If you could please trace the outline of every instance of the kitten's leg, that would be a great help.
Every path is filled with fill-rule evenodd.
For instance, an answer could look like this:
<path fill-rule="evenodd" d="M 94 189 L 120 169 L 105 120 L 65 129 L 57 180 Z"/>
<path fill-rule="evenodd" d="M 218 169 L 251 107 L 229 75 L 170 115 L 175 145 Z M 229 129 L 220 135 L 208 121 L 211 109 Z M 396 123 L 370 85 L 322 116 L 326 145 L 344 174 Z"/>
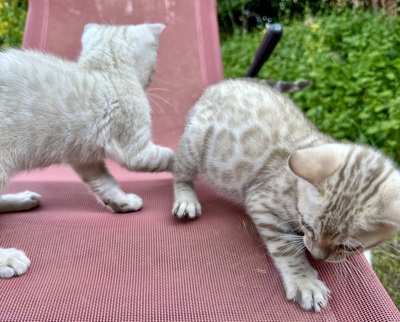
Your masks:
<path fill-rule="evenodd" d="M 28 210 L 32 209 L 36 207 L 40 204 L 41 196 L 36 193 L 28 191 L 20 192 L 20 193 L 0 195 L 0 213 L 13 212 Z M 0 171 L 0 192 L 5 187 L 8 182 L 9 178 L 5 171 Z"/>
<path fill-rule="evenodd" d="M 201 207 L 194 189 L 193 181 L 198 173 L 198 167 L 201 161 L 197 151 L 190 151 L 189 144 L 190 146 L 190 141 L 183 135 L 176 153 L 175 157 L 173 175 L 174 173 L 174 203 L 172 211 L 173 215 L 179 218 L 187 217 L 188 218 L 193 219 L 201 215 Z"/>
<path fill-rule="evenodd" d="M 10 278 L 17 275 L 21 275 L 25 273 L 30 265 L 30 261 L 23 251 L 12 248 L 7 249 L 3 248 L 0 248 L 0 278 Z M 33 192 L 25 191 L 25 192 L 14 194 L 0 195 L 0 213 L 5 212 L 11 212 L 31 209 L 37 207 L 40 201 L 40 195 Z M 0 171 L 0 191 L 4 188 L 7 183 L 9 178 L 4 171 Z"/>
<path fill-rule="evenodd" d="M 17 275 L 21 275 L 25 273 L 30 265 L 30 261 L 23 251 L 13 248 L 5 249 L 0 247 L 0 278 L 10 278 Z"/>
<path fill-rule="evenodd" d="M 74 170 L 79 174 L 82 179 L 89 187 L 99 200 L 109 207 L 110 207 L 112 211 L 119 213 L 131 212 L 140 210 L 143 204 L 142 199 L 138 196 L 134 194 L 127 194 L 121 190 L 117 181 L 108 171 L 104 163 L 103 162 L 94 163 L 85 165 L 73 165 Z"/>
<path fill-rule="evenodd" d="M 287 237 L 278 238 L 274 241 L 267 241 L 264 234 L 263 240 L 267 242 L 267 248 L 279 271 L 285 288 L 287 299 L 298 303 L 304 310 L 313 310 L 318 313 L 327 305 L 330 292 L 326 285 L 318 278 L 318 273 L 310 264 L 305 254 L 305 250 L 300 251 L 292 246 L 288 245 Z"/>
<path fill-rule="evenodd" d="M 123 156 L 116 159 L 123 162 L 120 163 L 129 170 L 132 171 L 153 172 L 172 171 L 173 167 L 174 156 L 174 152 L 169 148 L 157 145 L 151 142 L 149 142 L 143 150 L 129 160 L 123 161 L 125 157 L 124 153 L 117 153 Z"/>
<path fill-rule="evenodd" d="M 305 252 L 302 237 L 291 232 L 289 225 L 270 210 L 261 205 L 260 199 L 254 198 L 248 205 L 247 209 L 255 224 L 259 233 L 269 252 L 281 276 L 286 294 L 288 300 L 295 301 L 305 310 L 312 310 L 319 312 L 327 305 L 330 292 L 326 285 L 322 281 L 318 279 L 317 271 L 312 267 L 307 258 Z"/>
<path fill-rule="evenodd" d="M 173 215 L 179 218 L 183 218 L 186 217 L 190 219 L 193 219 L 201 215 L 201 206 L 198 200 L 193 184 L 190 180 L 178 180 L 174 179 L 174 202 L 172 211 Z"/>

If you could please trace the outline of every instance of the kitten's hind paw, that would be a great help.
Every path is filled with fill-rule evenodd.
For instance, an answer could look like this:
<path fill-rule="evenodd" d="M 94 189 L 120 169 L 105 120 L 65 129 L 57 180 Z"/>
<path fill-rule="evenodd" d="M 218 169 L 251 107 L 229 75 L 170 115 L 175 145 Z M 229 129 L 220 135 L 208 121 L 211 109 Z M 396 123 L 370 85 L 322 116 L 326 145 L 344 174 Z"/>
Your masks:
<path fill-rule="evenodd" d="M 322 281 L 317 278 L 311 277 L 306 278 L 301 278 L 294 280 L 289 281 L 285 286 L 286 289 L 287 299 L 297 302 L 304 310 L 314 310 L 315 312 L 319 312 L 327 305 L 330 292 L 326 285 Z"/>
<path fill-rule="evenodd" d="M 195 219 L 195 218 L 200 216 L 201 214 L 201 207 L 200 203 L 196 200 L 197 201 L 191 201 L 179 200 L 174 203 L 172 212 L 174 216 L 178 218 L 182 218 Z"/>
<path fill-rule="evenodd" d="M 5 249 L 0 247 L 0 278 L 10 278 L 17 275 L 21 275 L 25 273 L 30 265 L 30 261 L 26 255 L 23 251 L 13 248 Z"/>

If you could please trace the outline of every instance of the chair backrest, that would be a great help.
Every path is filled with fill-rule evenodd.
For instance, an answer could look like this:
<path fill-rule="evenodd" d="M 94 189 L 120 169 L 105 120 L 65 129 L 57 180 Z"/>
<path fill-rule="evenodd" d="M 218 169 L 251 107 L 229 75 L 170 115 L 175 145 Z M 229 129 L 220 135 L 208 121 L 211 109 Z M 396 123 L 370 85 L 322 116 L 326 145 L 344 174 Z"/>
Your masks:
<path fill-rule="evenodd" d="M 161 22 L 167 24 L 160 41 L 158 66 L 149 92 L 153 107 L 153 134 L 156 142 L 160 144 L 175 147 L 185 120 L 186 112 L 199 96 L 206 85 L 219 81 L 223 78 L 215 0 L 189 0 L 182 1 L 138 0 L 30 0 L 23 42 L 23 47 L 43 50 L 70 59 L 76 59 L 80 50 L 80 39 L 85 24 L 91 22 L 111 24 L 135 24 L 147 22 Z"/>

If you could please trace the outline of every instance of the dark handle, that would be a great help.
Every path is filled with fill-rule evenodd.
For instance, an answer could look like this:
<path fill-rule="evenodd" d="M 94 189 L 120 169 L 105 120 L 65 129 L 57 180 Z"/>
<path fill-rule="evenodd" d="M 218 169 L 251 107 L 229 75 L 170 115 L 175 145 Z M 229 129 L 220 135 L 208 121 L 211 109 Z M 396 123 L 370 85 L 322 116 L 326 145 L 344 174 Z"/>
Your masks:
<path fill-rule="evenodd" d="M 245 77 L 255 77 L 258 73 L 262 66 L 269 57 L 273 51 L 283 34 L 283 29 L 281 25 L 277 23 L 270 25 L 267 32 L 264 36 L 256 52 L 255 56 L 251 65 Z"/>

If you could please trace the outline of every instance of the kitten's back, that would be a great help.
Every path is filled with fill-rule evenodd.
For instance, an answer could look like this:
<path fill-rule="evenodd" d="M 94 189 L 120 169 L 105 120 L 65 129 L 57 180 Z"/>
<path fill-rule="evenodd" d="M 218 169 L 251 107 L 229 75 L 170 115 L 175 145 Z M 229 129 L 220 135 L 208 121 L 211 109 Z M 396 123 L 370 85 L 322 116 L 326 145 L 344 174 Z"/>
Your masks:
<path fill-rule="evenodd" d="M 0 69 L 2 72 L 0 75 L 0 79 L 13 77 L 16 78 L 19 76 L 25 76 L 25 78 L 30 76 L 29 71 L 41 72 L 47 72 L 50 67 L 53 71 L 55 69 L 61 72 L 67 72 L 67 71 L 75 68 L 76 63 L 57 57 L 53 55 L 33 50 L 6 49 L 8 50 L 0 52 Z"/>
<path fill-rule="evenodd" d="M 8 112 L 14 112 L 23 111 L 24 113 L 28 112 L 30 106 L 34 106 L 33 102 L 40 99 L 43 103 L 47 100 L 63 100 L 80 80 L 80 76 L 76 64 L 51 55 L 35 51 L 11 49 L 0 53 L 0 112 L 7 112 L 7 109 L 13 109 Z M 17 108 L 23 104 L 23 108 Z M 35 112 L 40 112 L 37 108 Z M 58 104 L 52 104 L 54 107 Z"/>
<path fill-rule="evenodd" d="M 300 110 L 288 99 L 277 91 L 267 86 L 244 80 L 227 80 L 212 86 L 207 89 L 191 111 L 185 131 L 181 140 L 181 147 L 180 151 L 185 150 L 188 156 L 183 156 L 184 152 L 178 157 L 187 158 L 197 154 L 201 170 L 223 193 L 241 201 L 245 194 L 244 190 L 253 184 L 262 171 L 267 167 L 269 172 L 281 171 L 282 165 L 286 163 L 288 157 L 294 150 L 321 142 L 332 141 L 322 134 L 308 121 Z"/>
<path fill-rule="evenodd" d="M 96 114 L 89 102 L 89 95 L 93 95 L 95 87 L 95 82 L 89 81 L 85 75 L 81 73 L 74 62 L 70 62 L 47 54 L 34 51 L 13 50 L 0 53 L 0 135 L 0 148 L 3 154 L 10 153 L 9 158 L 15 160 L 14 170 L 31 169 L 34 165 L 39 167 L 46 166 L 52 163 L 63 163 L 71 160 L 65 159 L 63 153 L 54 153 L 62 147 L 64 151 L 71 151 L 76 148 L 76 138 L 80 137 L 81 145 L 77 148 L 84 150 L 83 155 L 91 155 L 94 145 L 93 139 L 97 130 L 93 121 Z M 92 141 L 93 148 L 86 143 L 86 137 Z M 18 131 L 10 131 L 10 129 L 18 129 Z M 41 155 L 49 156 L 43 159 Z M 29 158 L 23 157 L 29 154 Z"/>
<path fill-rule="evenodd" d="M 189 118 L 189 125 L 200 123 L 203 127 L 212 126 L 217 131 L 220 129 L 229 129 L 229 131 L 235 132 L 235 136 L 239 136 L 241 131 L 245 129 L 256 131 L 258 135 L 264 136 L 265 143 L 276 146 L 281 145 L 290 148 L 296 148 L 303 145 L 305 137 L 318 138 L 324 136 L 317 131 L 315 127 L 293 103 L 293 102 L 277 91 L 268 86 L 264 86 L 254 82 L 250 82 L 246 80 L 235 79 L 224 81 L 212 86 L 207 89 L 191 111 Z"/>

